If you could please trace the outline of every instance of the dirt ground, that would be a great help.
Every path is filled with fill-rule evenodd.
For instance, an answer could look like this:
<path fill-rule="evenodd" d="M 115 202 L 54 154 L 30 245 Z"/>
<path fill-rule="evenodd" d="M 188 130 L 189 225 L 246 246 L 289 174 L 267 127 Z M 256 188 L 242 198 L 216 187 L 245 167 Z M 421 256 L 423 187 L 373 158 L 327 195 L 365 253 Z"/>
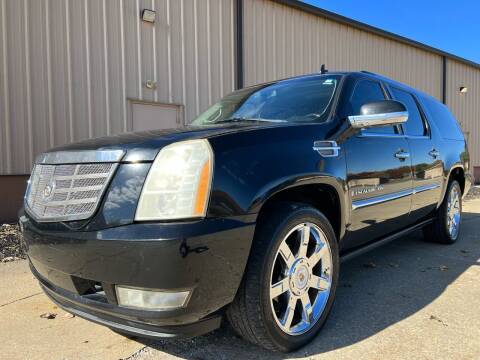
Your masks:
<path fill-rule="evenodd" d="M 0 227 L 0 263 L 8 262 L 26 258 L 25 250 L 23 245 L 21 241 L 21 235 L 18 224 L 2 224 Z"/>
<path fill-rule="evenodd" d="M 454 246 L 445 246 L 423 242 L 420 232 L 413 234 L 342 264 L 340 285 L 333 311 L 322 332 L 311 344 L 295 353 L 285 355 L 272 353 L 246 343 L 226 327 L 211 334 L 190 340 L 152 342 L 127 339 L 105 328 L 69 315 L 57 308 L 43 295 L 28 269 L 27 262 L 22 260 L 0 264 L 0 359 L 169 359 L 174 358 L 197 359 L 273 359 L 281 358 L 340 359 L 480 359 L 480 199 L 465 202 L 461 239 Z"/>

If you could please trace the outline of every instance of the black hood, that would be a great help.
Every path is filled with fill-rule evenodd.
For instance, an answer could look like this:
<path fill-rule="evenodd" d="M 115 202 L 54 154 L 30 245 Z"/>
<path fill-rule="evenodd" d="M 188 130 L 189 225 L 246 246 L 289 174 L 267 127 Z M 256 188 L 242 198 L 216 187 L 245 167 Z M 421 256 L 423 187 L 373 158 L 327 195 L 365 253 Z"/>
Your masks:
<path fill-rule="evenodd" d="M 155 157 L 161 148 L 172 143 L 185 140 L 209 138 L 234 132 L 255 130 L 262 128 L 282 125 L 267 123 L 256 123 L 229 123 L 207 126 L 189 126 L 179 129 L 156 130 L 140 132 L 125 133 L 117 135 L 92 139 L 61 146 L 50 150 L 51 151 L 100 150 L 115 150 L 120 149 L 126 153 L 122 161 L 152 161 Z"/>

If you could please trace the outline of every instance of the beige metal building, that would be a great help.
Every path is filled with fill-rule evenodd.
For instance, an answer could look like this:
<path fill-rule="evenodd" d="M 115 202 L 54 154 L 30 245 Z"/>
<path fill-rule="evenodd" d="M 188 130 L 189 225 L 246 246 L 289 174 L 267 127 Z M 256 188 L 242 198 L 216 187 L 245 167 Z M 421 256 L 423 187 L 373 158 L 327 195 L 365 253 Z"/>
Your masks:
<path fill-rule="evenodd" d="M 0 220 L 12 220 L 22 198 L 26 180 L 36 155 L 51 147 L 78 140 L 130 131 L 182 126 L 223 95 L 243 86 L 304 73 L 316 72 L 324 62 L 330 70 L 366 70 L 382 74 L 418 88 L 445 102 L 459 119 L 469 140 L 473 163 L 480 178 L 480 134 L 478 114 L 480 110 L 480 65 L 430 47 L 311 6 L 295 0 L 0 0 L 0 197 L 12 205 L 0 210 Z M 143 9 L 155 10 L 154 23 L 142 20 Z M 460 86 L 469 90 L 461 94 Z"/>

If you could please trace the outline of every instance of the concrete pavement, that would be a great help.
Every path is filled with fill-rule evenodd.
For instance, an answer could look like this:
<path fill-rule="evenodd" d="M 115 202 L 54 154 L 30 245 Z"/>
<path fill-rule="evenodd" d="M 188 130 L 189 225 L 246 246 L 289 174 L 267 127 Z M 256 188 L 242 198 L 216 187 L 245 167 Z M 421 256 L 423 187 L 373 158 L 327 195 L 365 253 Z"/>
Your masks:
<path fill-rule="evenodd" d="M 138 342 L 121 337 L 102 327 L 78 318 L 69 318 L 43 295 L 30 274 L 25 261 L 0 265 L 0 358 L 11 359 L 117 359 L 121 358 L 142 359 L 192 358 L 199 359 L 261 359 L 291 358 L 338 359 L 480 359 L 480 199 L 464 203 L 464 220 L 461 238 L 457 244 L 450 246 L 426 243 L 421 239 L 421 232 L 411 235 L 343 264 L 340 285 L 332 314 L 323 330 L 313 343 L 294 354 L 282 355 L 268 352 L 246 343 L 227 328 L 196 339 L 172 342 Z M 53 311 L 59 315 L 53 320 L 41 319 L 40 314 Z"/>
<path fill-rule="evenodd" d="M 86 321 L 77 317 L 73 318 L 53 304 L 41 291 L 38 284 L 31 273 L 25 260 L 15 262 L 0 264 L 0 359 L 103 359 L 117 359 L 126 358 L 144 347 L 144 345 L 116 334 L 106 328 Z M 56 314 L 55 319 L 46 319 L 39 316 L 48 313 Z"/>

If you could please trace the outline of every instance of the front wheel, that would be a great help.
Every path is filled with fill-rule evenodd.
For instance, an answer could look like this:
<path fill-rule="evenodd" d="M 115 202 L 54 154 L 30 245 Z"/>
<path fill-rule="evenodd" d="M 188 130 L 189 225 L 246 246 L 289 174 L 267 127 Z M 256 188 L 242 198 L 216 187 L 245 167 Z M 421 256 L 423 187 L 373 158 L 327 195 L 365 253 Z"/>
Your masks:
<path fill-rule="evenodd" d="M 325 322 L 332 306 L 338 281 L 339 268 L 338 249 L 336 238 L 332 228 L 325 216 L 314 208 L 305 205 L 287 203 L 275 207 L 275 211 L 263 217 L 259 223 L 249 261 L 241 286 L 234 301 L 227 313 L 230 322 L 235 330 L 247 340 L 271 350 L 292 351 L 308 343 L 318 332 Z"/>
<path fill-rule="evenodd" d="M 443 201 L 438 210 L 434 223 L 424 229 L 424 237 L 428 240 L 434 242 L 446 244 L 452 244 L 456 242 L 459 236 L 461 223 L 462 207 L 462 192 L 459 184 L 456 180 L 452 180 L 449 184 Z"/>

